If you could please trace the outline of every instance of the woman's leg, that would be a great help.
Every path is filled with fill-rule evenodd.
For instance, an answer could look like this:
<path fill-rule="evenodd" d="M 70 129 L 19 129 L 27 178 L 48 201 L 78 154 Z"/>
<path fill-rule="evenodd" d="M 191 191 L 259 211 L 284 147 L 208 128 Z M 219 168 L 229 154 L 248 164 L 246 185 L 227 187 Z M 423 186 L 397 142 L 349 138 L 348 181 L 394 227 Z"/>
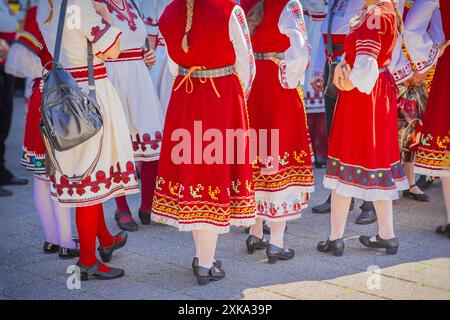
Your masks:
<path fill-rule="evenodd" d="M 60 246 L 64 248 L 75 249 L 76 245 L 73 240 L 71 215 L 72 209 L 60 206 L 57 201 L 52 201 L 51 206 L 52 204 L 52 210 L 57 224 L 60 244 Z"/>
<path fill-rule="evenodd" d="M 152 203 L 156 185 L 156 178 L 158 170 L 158 161 L 153 161 L 151 162 L 142 162 L 141 171 L 141 206 L 139 211 L 145 213 L 150 213 L 152 208 Z"/>
<path fill-rule="evenodd" d="M 286 225 L 286 221 L 282 221 L 278 222 L 271 222 L 269 223 L 271 231 L 270 240 L 270 244 L 274 245 L 279 248 L 284 248 L 284 237 Z"/>
<path fill-rule="evenodd" d="M 331 233 L 329 239 L 331 241 L 338 239 L 343 238 L 344 233 L 351 202 L 351 197 L 344 196 L 337 194 L 335 190 L 332 190 L 331 207 Z"/>
<path fill-rule="evenodd" d="M 450 177 L 441 177 L 443 191 L 444 197 L 444 201 L 446 206 L 447 214 L 447 220 L 446 224 L 450 224 Z"/>
<path fill-rule="evenodd" d="M 87 207 L 80 207 L 76 208 L 76 224 L 79 237 L 80 248 L 79 259 L 79 263 L 87 267 L 89 267 L 97 263 L 96 250 L 96 243 L 98 224 L 98 210 L 97 206 L 91 206 Z"/>
<path fill-rule="evenodd" d="M 390 239 L 395 238 L 394 228 L 393 215 L 393 206 L 392 201 L 375 201 L 374 204 L 376 209 L 379 229 L 378 234 L 381 238 L 386 240 Z M 372 240 L 373 241 L 377 240 L 374 237 Z"/>
<path fill-rule="evenodd" d="M 33 193 L 35 205 L 40 219 L 41 225 L 43 229 L 45 237 L 45 241 L 56 245 L 60 245 L 60 241 L 59 237 L 58 226 L 53 213 L 52 206 L 52 202 L 50 191 L 50 182 L 42 178 L 35 176 L 34 178 Z"/>
<path fill-rule="evenodd" d="M 262 239 L 264 234 L 263 233 L 263 223 L 264 219 L 260 218 L 256 218 L 255 224 L 251 226 L 249 234 L 254 236 L 260 239 Z"/>
<path fill-rule="evenodd" d="M 410 186 L 414 186 L 410 188 L 410 192 L 414 193 L 415 194 L 423 194 L 422 190 L 416 185 L 415 179 L 414 166 L 414 162 L 406 162 L 404 163 L 405 173 Z"/>
<path fill-rule="evenodd" d="M 114 238 L 110 233 L 106 225 L 104 215 L 103 206 L 104 205 L 100 204 L 96 206 L 97 218 L 98 223 L 97 224 L 97 232 L 96 234 L 102 247 L 109 247 L 113 245 L 114 243 Z M 118 238 L 118 242 L 122 241 Z"/>
<path fill-rule="evenodd" d="M 214 231 L 206 230 L 194 230 L 193 233 L 196 244 L 197 251 L 197 255 L 199 259 L 199 266 L 209 269 L 213 266 L 214 259 L 218 237 L 218 233 Z"/>

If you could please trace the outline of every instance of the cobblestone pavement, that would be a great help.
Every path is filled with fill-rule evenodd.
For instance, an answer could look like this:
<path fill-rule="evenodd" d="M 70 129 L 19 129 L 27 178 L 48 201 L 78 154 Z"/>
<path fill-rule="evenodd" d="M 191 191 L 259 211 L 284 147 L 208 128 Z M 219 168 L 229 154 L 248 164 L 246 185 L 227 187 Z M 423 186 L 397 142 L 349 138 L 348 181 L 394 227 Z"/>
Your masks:
<path fill-rule="evenodd" d="M 407 199 L 398 200 L 395 204 L 396 232 L 402 243 L 397 256 L 387 256 L 380 252 L 364 249 L 356 237 L 361 234 L 376 234 L 376 225 L 359 226 L 352 223 L 360 211 L 356 209 L 350 214 L 346 234 L 346 250 L 343 257 L 337 258 L 317 252 L 315 248 L 318 241 L 325 239 L 329 230 L 329 215 L 313 215 L 310 209 L 306 210 L 301 220 L 289 223 L 286 239 L 287 244 L 296 250 L 296 258 L 292 261 L 269 265 L 263 251 L 250 256 L 245 253 L 245 232 L 236 228 L 219 239 L 217 256 L 222 258 L 227 274 L 226 280 L 203 287 L 198 286 L 190 268 L 191 259 L 194 253 L 192 237 L 189 233 L 181 233 L 170 227 L 158 225 L 140 226 L 140 231 L 129 235 L 129 241 L 125 248 L 116 253 L 110 265 L 125 268 L 126 276 L 114 281 L 84 281 L 80 290 L 69 290 L 66 286 L 66 269 L 73 262 L 61 261 L 55 256 L 42 255 L 43 234 L 34 207 L 31 186 L 9 188 L 15 192 L 12 198 L 0 198 L 0 299 L 450 299 L 450 251 L 449 240 L 434 233 L 435 227 L 444 222 L 445 211 L 439 182 L 429 190 L 432 203 L 420 203 Z M 8 166 L 17 173 L 33 178 L 22 169 L 19 163 L 24 117 L 23 101 L 17 99 L 13 126 L 8 143 Z M 316 192 L 312 193 L 311 207 L 326 199 L 327 192 L 321 185 L 324 170 L 316 170 Z M 108 225 L 114 233 L 118 230 L 113 218 L 113 203 L 109 202 L 105 206 Z M 129 200 L 135 213 L 139 204 L 139 196 L 134 196 Z M 375 272 L 368 271 L 378 268 Z"/>

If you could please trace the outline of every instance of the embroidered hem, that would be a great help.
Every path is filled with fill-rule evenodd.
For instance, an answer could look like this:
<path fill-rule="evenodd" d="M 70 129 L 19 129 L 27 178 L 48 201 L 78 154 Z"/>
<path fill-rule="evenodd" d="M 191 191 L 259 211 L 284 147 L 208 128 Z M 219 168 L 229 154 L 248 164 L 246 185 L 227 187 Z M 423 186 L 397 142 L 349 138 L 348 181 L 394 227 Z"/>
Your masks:
<path fill-rule="evenodd" d="M 44 174 L 46 173 L 45 164 L 45 154 L 35 154 L 34 152 L 28 151 L 24 148 L 23 149 L 21 160 L 21 164 L 26 168 L 26 170 L 33 172 L 35 174 Z"/>
<path fill-rule="evenodd" d="M 419 148 L 416 154 L 415 169 L 415 173 L 431 176 L 436 176 L 445 177 L 450 176 L 450 153 L 447 151 L 437 151 L 423 148 Z"/>
<path fill-rule="evenodd" d="M 134 156 L 135 161 L 142 161 L 146 162 L 155 161 L 159 160 L 160 156 L 160 144 L 162 141 L 162 133 L 158 131 L 154 134 L 155 137 L 152 141 L 151 135 L 147 133 L 143 134 L 141 139 L 141 134 L 136 134 L 135 137 L 131 136 L 132 143 Z"/>

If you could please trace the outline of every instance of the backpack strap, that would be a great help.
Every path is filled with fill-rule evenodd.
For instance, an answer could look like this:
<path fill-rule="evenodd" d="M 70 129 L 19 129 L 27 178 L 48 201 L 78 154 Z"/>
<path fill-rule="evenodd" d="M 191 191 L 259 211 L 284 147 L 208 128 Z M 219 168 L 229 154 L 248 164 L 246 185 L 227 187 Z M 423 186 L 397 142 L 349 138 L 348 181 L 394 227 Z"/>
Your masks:
<path fill-rule="evenodd" d="M 138 13 L 138 14 L 141 18 L 142 19 L 143 19 L 143 15 L 141 14 L 140 10 L 134 0 L 130 0 L 131 3 L 135 9 Z M 150 50 L 150 44 L 148 38 L 148 36 L 146 36 L 146 41 L 145 43 L 147 50 Z"/>
<path fill-rule="evenodd" d="M 54 64 L 59 62 L 61 49 L 62 39 L 64 28 L 66 11 L 68 2 L 68 0 L 62 0 L 61 5 L 59 19 L 56 38 L 53 60 Z"/>

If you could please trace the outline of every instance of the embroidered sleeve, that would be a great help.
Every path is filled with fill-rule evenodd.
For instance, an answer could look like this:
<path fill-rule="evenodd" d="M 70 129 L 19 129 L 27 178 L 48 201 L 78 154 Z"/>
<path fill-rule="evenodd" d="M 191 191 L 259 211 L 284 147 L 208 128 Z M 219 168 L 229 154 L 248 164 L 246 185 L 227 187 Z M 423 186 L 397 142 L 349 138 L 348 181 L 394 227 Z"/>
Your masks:
<path fill-rule="evenodd" d="M 403 35 L 399 35 L 396 45 L 392 54 L 391 63 L 389 69 L 393 76 L 396 83 L 400 84 L 411 78 L 413 75 L 413 70 L 411 65 L 405 55 L 402 48 L 403 44 Z M 401 16 L 403 16 L 404 6 L 403 1 L 399 1 L 398 5 L 398 9 Z"/>
<path fill-rule="evenodd" d="M 279 79 L 282 86 L 287 89 L 293 89 L 304 83 L 305 77 L 305 72 L 309 65 L 310 61 L 310 55 L 311 47 L 307 40 L 307 35 L 302 6 L 298 0 L 293 0 L 288 2 L 281 15 L 278 24 L 280 32 L 288 36 L 290 40 L 290 47 L 284 54 L 284 59 L 280 62 Z"/>
<path fill-rule="evenodd" d="M 159 8 L 157 7 L 163 4 L 158 4 L 157 2 L 162 0 L 146 0 L 144 1 L 140 1 L 140 7 L 141 13 L 143 16 L 143 20 L 146 26 L 148 35 L 157 36 L 159 33 L 159 29 L 157 24 L 159 12 Z"/>
<path fill-rule="evenodd" d="M 79 32 L 92 42 L 95 54 L 104 54 L 117 43 L 121 34 L 120 30 L 106 22 L 101 16 L 96 13 L 94 6 L 91 1 L 79 0 L 75 0 L 75 4 L 79 7 L 81 15 L 81 20 L 78 27 Z"/>
<path fill-rule="evenodd" d="M 233 44 L 235 50 L 236 60 L 235 65 L 237 73 L 243 85 L 246 96 L 248 98 L 256 72 L 255 60 L 253 52 L 249 30 L 243 9 L 237 5 L 233 10 L 232 14 L 230 18 L 229 27 L 230 39 Z"/>
<path fill-rule="evenodd" d="M 439 43 L 434 42 L 428 31 L 429 24 L 438 23 L 430 20 L 440 19 L 440 15 L 433 15 L 433 12 L 439 7 L 439 0 L 417 0 L 409 11 L 405 23 L 405 31 L 404 36 L 407 49 L 409 54 L 419 73 L 425 73 L 437 62 L 439 53 Z"/>

